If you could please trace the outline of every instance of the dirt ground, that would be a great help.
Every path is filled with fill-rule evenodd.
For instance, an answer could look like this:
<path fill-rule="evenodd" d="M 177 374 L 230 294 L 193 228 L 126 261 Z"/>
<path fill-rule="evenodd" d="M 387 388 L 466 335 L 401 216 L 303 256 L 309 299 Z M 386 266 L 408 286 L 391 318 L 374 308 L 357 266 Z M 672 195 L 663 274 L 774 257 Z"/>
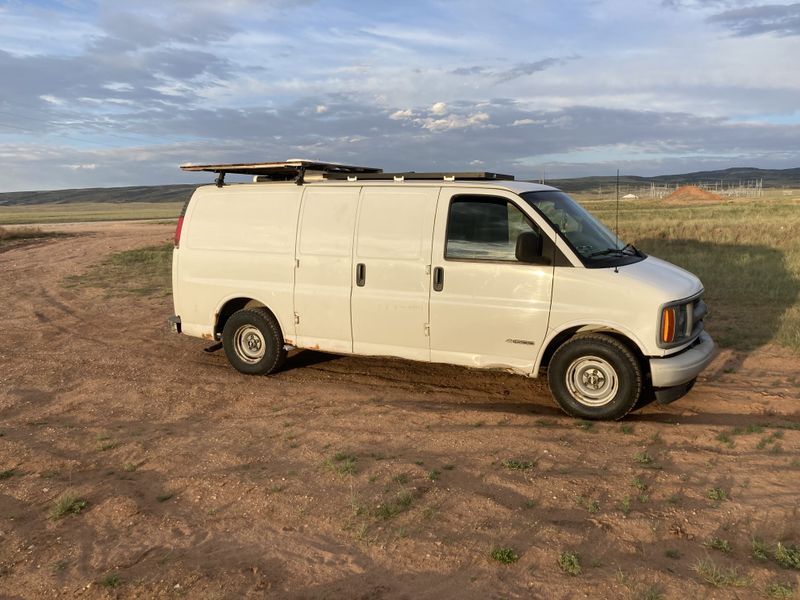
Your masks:
<path fill-rule="evenodd" d="M 687 397 L 670 406 L 649 405 L 620 423 L 581 423 L 559 413 L 544 382 L 506 374 L 392 360 L 295 353 L 282 372 L 270 377 L 245 377 L 229 367 L 222 352 L 203 353 L 208 342 L 168 333 L 165 322 L 172 310 L 170 297 L 114 297 L 99 289 L 64 287 L 64 277 L 81 273 L 109 253 L 169 240 L 173 227 L 138 222 L 52 226 L 75 234 L 1 252 L 0 437 L 0 598 L 100 597 L 141 598 L 759 598 L 770 584 L 787 584 L 797 590 L 799 572 L 752 556 L 751 542 L 800 544 L 798 493 L 800 489 L 800 358 L 770 346 L 748 355 L 723 351 Z M 53 519 L 53 505 L 66 493 L 87 501 L 81 512 Z M 711 586 L 696 569 L 705 558 L 720 568 L 722 587 Z M 569 575 L 558 564 L 564 551 L 578 556 L 581 574 Z M 503 565 L 490 555 L 497 548 L 511 548 L 519 560 Z"/>

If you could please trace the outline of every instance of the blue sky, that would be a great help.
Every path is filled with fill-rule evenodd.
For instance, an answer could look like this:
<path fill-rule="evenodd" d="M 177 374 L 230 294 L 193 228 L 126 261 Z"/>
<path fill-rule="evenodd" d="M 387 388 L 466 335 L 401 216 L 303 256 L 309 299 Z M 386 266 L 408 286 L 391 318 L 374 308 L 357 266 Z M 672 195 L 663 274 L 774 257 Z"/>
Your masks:
<path fill-rule="evenodd" d="M 614 173 L 648 175 L 742 166 L 785 168 L 800 166 L 800 3 L 760 3 L 743 0 L 586 0 L 547 2 L 451 0 L 391 2 L 236 0 L 0 1 L 0 158 L 0 191 L 201 181 L 202 176 L 181 173 L 176 166 L 184 162 L 223 162 L 309 158 L 375 166 L 393 170 L 488 169 L 529 177 L 553 178 Z"/>

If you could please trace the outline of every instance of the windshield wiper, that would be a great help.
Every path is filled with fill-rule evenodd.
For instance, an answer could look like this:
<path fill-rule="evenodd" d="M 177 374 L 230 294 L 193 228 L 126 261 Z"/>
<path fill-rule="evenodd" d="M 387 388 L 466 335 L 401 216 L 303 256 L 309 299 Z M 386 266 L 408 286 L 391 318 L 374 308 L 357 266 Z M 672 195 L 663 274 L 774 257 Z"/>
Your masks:
<path fill-rule="evenodd" d="M 616 254 L 625 255 L 627 250 L 631 250 L 635 256 L 644 256 L 639 249 L 629 243 L 622 248 L 609 248 L 591 253 L 587 256 L 590 258 L 608 255 L 612 254 Z"/>

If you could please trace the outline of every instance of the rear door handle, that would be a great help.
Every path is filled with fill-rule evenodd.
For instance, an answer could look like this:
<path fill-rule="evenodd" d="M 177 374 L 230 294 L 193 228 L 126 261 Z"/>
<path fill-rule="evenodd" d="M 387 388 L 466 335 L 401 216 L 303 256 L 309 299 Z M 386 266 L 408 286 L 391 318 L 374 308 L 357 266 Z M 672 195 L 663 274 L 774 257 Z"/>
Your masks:
<path fill-rule="evenodd" d="M 444 271 L 442 267 L 435 267 L 433 273 L 433 289 L 438 292 L 443 290 L 444 280 Z"/>
<path fill-rule="evenodd" d="M 363 263 L 358 263 L 356 267 L 356 285 L 362 288 L 365 284 L 366 276 L 366 265 Z"/>

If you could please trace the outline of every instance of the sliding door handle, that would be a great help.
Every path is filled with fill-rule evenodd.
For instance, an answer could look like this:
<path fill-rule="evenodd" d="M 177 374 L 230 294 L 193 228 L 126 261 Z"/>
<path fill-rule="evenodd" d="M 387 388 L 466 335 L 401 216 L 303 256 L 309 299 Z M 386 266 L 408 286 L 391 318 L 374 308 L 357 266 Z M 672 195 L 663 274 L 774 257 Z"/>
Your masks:
<path fill-rule="evenodd" d="M 358 263 L 356 267 L 356 285 L 362 288 L 365 284 L 366 276 L 366 265 L 363 263 Z"/>
<path fill-rule="evenodd" d="M 443 290 L 444 280 L 444 271 L 442 267 L 435 267 L 433 273 L 433 289 L 438 292 Z"/>

